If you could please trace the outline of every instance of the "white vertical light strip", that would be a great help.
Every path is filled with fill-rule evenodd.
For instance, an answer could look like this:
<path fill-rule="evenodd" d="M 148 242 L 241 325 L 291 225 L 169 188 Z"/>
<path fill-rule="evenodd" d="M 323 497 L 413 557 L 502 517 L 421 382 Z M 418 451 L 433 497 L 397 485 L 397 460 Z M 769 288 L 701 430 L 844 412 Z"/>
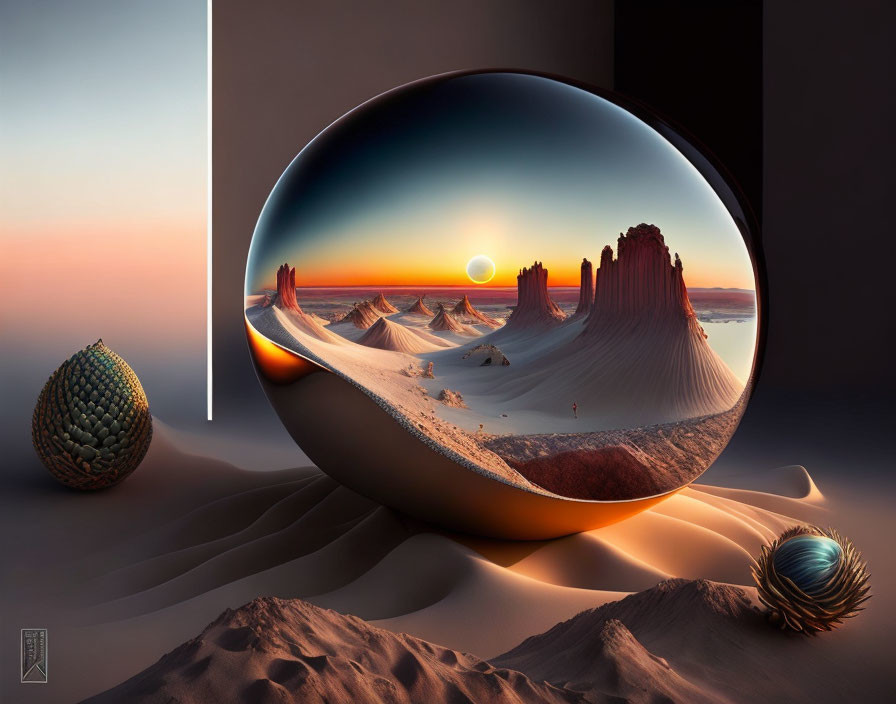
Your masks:
<path fill-rule="evenodd" d="M 213 353 L 212 349 L 213 315 L 213 303 L 212 294 L 213 288 L 212 269 L 213 257 L 213 237 L 212 138 L 212 0 L 207 0 L 207 227 L 206 238 L 207 260 L 207 420 L 211 421 L 213 417 Z"/>

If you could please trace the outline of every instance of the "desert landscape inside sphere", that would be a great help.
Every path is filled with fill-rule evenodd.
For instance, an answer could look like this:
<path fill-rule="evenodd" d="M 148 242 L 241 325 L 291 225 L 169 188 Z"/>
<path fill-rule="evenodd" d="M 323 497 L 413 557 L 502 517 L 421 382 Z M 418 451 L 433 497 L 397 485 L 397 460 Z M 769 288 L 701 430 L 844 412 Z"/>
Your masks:
<path fill-rule="evenodd" d="M 608 100 L 555 80 L 510 72 L 452 76 L 400 89 L 347 114 L 310 143 L 284 173 L 264 207 L 252 241 L 245 284 L 245 316 L 252 332 L 360 389 L 412 436 L 464 467 L 531 492 L 592 501 L 622 501 L 660 495 L 688 484 L 703 472 L 729 442 L 746 405 L 756 345 L 757 318 L 754 271 L 744 238 L 718 196 L 690 162 L 650 126 Z M 332 424 L 333 444 L 352 442 L 352 409 L 338 406 Z M 280 392 L 275 405 L 285 418 L 288 396 Z M 376 436 L 363 439 L 372 457 L 378 452 Z"/>

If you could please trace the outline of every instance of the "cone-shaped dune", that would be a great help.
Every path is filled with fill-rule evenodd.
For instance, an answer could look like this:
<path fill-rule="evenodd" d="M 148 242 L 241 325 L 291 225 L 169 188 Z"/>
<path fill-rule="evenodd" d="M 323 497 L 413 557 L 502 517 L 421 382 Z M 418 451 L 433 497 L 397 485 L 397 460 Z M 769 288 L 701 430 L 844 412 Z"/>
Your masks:
<path fill-rule="evenodd" d="M 428 325 L 431 329 L 439 331 L 447 331 L 461 333 L 466 332 L 466 328 L 450 313 L 445 308 L 440 302 L 438 311 Z"/>
<path fill-rule="evenodd" d="M 373 305 L 370 301 L 362 301 L 354 306 L 354 308 L 345 315 L 340 322 L 351 322 L 358 328 L 363 329 L 367 329 L 376 322 L 381 317 L 380 312 Z"/>
<path fill-rule="evenodd" d="M 426 306 L 423 301 L 423 296 L 417 298 L 413 305 L 408 308 L 406 312 L 416 314 L 432 317 L 436 314 Z"/>
<path fill-rule="evenodd" d="M 398 309 L 388 302 L 383 293 L 379 292 L 376 297 L 371 300 L 373 307 L 384 313 L 390 314 L 398 312 Z"/>
<path fill-rule="evenodd" d="M 412 354 L 419 354 L 444 348 L 446 343 L 439 338 L 422 331 L 412 330 L 398 323 L 391 321 L 386 318 L 380 318 L 377 322 L 370 326 L 362 337 L 358 339 L 358 343 L 370 347 Z"/>
<path fill-rule="evenodd" d="M 521 269 L 517 277 L 518 285 L 518 293 L 517 304 L 507 321 L 505 329 L 512 330 L 556 325 L 564 320 L 566 316 L 549 295 L 547 287 L 548 275 L 548 270 L 544 268 L 541 262 L 535 262 L 531 267 Z"/>
<path fill-rule="evenodd" d="M 495 319 L 485 315 L 473 307 L 468 296 L 465 294 L 461 300 L 455 306 L 452 311 L 454 315 L 463 319 L 468 319 L 469 322 L 474 324 L 478 323 L 495 328 L 500 327 L 502 323 Z"/>

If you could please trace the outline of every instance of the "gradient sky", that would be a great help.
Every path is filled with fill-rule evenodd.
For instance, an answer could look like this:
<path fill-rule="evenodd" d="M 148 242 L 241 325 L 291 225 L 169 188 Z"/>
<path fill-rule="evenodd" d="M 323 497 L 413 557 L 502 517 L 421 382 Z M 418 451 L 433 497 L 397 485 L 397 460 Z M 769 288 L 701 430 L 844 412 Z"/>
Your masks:
<path fill-rule="evenodd" d="M 615 105 L 579 89 L 534 76 L 493 74 L 462 77 L 427 85 L 356 110 L 306 147 L 280 180 L 259 221 L 251 249 L 247 287 L 250 292 L 273 285 L 273 273 L 284 260 L 296 267 L 298 286 L 357 285 L 472 285 L 464 271 L 468 259 L 482 253 L 494 259 L 497 271 L 490 286 L 515 285 L 518 269 L 540 259 L 550 271 L 550 285 L 578 285 L 582 256 L 597 262 L 603 245 L 614 244 L 620 232 L 643 221 L 660 226 L 671 251 L 681 253 L 689 286 L 755 287 L 747 250 L 734 222 L 706 182 L 680 153 L 648 126 Z"/>
<path fill-rule="evenodd" d="M 0 278 L 4 299 L 0 325 L 9 345 L 3 349 L 6 372 L 22 376 L 27 365 L 39 365 L 43 379 L 70 354 L 101 337 L 133 366 L 145 385 L 154 412 L 165 418 L 184 411 L 205 418 L 206 196 L 206 0 L 0 0 Z M 195 398 L 183 391 L 195 387 Z"/>

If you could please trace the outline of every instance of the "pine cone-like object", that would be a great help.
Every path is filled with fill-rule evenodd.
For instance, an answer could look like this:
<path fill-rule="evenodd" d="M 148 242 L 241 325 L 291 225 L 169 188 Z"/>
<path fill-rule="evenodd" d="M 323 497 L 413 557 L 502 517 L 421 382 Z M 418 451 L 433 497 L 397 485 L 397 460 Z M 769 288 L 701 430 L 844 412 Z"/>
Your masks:
<path fill-rule="evenodd" d="M 67 486 L 83 490 L 93 490 L 107 488 L 120 482 L 133 472 L 143 459 L 149 447 L 152 434 L 152 421 L 146 396 L 137 376 L 126 362 L 100 340 L 71 357 L 54 372 L 41 392 L 32 418 L 32 441 L 39 457 L 56 479 Z"/>
<path fill-rule="evenodd" d="M 815 526 L 799 526 L 786 531 L 770 544 L 762 547 L 758 558 L 751 567 L 760 600 L 769 610 L 769 620 L 784 629 L 812 635 L 833 629 L 862 610 L 860 605 L 870 598 L 867 566 L 852 543 L 832 529 L 823 530 Z"/>

